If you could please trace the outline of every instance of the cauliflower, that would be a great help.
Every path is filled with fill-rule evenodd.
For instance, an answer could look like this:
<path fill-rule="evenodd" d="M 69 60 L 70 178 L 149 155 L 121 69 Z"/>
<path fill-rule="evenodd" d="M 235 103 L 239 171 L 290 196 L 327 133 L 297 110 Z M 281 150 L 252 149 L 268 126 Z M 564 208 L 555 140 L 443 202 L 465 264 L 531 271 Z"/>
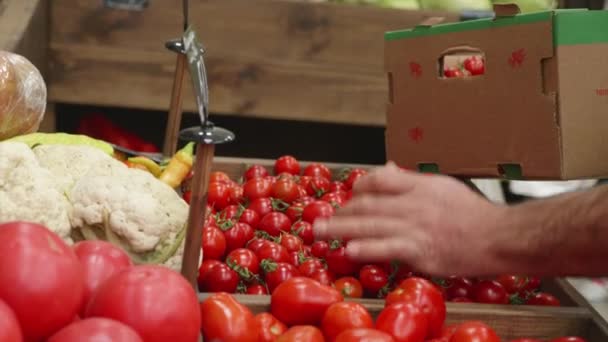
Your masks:
<path fill-rule="evenodd" d="M 0 142 L 0 222 L 19 221 L 29 221 L 44 225 L 57 234 L 67 242 L 71 244 L 70 234 L 71 226 L 69 217 L 70 205 L 67 199 L 56 182 L 51 172 L 41 166 L 32 151 L 26 144 L 18 142 Z"/>
<path fill-rule="evenodd" d="M 111 242 L 120 244 L 136 261 L 143 262 L 163 263 L 174 254 L 184 239 L 185 227 L 188 215 L 188 205 L 174 190 L 145 171 L 124 167 L 122 164 L 101 169 L 93 168 L 76 182 L 68 196 L 73 206 L 72 221 L 74 228 L 80 228 L 84 234 L 91 235 L 91 229 Z"/>
<path fill-rule="evenodd" d="M 53 175 L 63 191 L 70 191 L 76 182 L 92 170 L 96 170 L 102 173 L 111 173 L 111 169 L 119 168 L 126 169 L 126 165 L 111 157 L 103 151 L 95 147 L 80 145 L 40 145 L 32 149 L 41 166 L 49 170 Z"/>

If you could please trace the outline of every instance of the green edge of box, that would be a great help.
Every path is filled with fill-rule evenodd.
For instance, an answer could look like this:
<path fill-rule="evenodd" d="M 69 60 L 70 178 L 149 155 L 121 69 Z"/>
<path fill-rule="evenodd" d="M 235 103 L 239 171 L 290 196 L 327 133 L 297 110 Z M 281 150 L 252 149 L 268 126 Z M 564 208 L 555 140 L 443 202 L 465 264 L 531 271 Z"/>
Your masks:
<path fill-rule="evenodd" d="M 450 33 L 489 29 L 503 26 L 530 24 L 554 19 L 554 25 L 553 36 L 555 45 L 568 45 L 587 44 L 608 43 L 608 11 L 604 10 L 570 9 L 559 9 L 561 10 L 546 11 L 523 14 L 511 17 L 495 18 L 485 18 L 461 22 L 440 24 L 431 27 L 421 26 L 410 29 L 386 32 L 384 36 L 386 41 L 405 39 Z"/>

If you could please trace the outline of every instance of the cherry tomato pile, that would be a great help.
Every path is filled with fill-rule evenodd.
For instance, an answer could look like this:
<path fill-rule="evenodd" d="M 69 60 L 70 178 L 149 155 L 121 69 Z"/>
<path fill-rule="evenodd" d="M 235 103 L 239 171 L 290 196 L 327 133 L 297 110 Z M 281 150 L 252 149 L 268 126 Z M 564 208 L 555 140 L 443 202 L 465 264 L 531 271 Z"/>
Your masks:
<path fill-rule="evenodd" d="M 281 283 L 290 278 L 301 276 L 312 278 L 326 285 L 332 285 L 345 296 L 355 298 L 383 298 L 401 281 L 412 276 L 424 276 L 394 262 L 371 264 L 359 264 L 352 261 L 345 255 L 345 244 L 341 241 L 315 241 L 312 225 L 317 218 L 331 216 L 336 209 L 344 205 L 350 200 L 354 183 L 367 172 L 362 169 L 344 169 L 335 178 L 327 166 L 321 163 L 313 163 L 301 168 L 299 161 L 292 156 L 286 155 L 275 160 L 273 174 L 261 165 L 251 165 L 245 171 L 240 181 L 234 181 L 224 172 L 213 172 L 210 178 L 207 212 L 211 212 L 203 228 L 202 250 L 204 260 L 200 268 L 198 281 L 201 291 L 256 294 L 270 294 Z M 473 302 L 499 304 L 512 303 L 516 304 L 559 305 L 559 301 L 549 294 L 538 293 L 540 282 L 537 278 L 502 276 L 494 280 L 479 280 L 463 278 L 433 279 L 447 300 L 457 302 Z M 186 186 L 183 190 L 185 200 L 189 200 L 189 191 Z"/>
<path fill-rule="evenodd" d="M 457 78 L 475 76 L 483 75 L 485 72 L 485 65 L 484 60 L 482 57 L 474 55 L 466 58 L 460 65 L 453 67 L 446 67 L 444 70 L 444 77 L 449 78 Z"/>
<path fill-rule="evenodd" d="M 229 294 L 222 292 L 212 294 L 201 303 L 202 330 L 204 338 L 211 341 L 276 342 L 359 342 L 367 341 L 382 342 L 497 342 L 501 341 L 494 329 L 481 321 L 468 321 L 451 325 L 446 325 L 446 306 L 441 291 L 430 281 L 423 278 L 414 277 L 403 280 L 397 288 L 388 294 L 384 307 L 375 318 L 362 304 L 354 301 L 345 301 L 341 292 L 332 287 L 306 277 L 297 276 L 288 279 L 277 286 L 271 297 L 270 311 L 255 314 Z M 553 339 L 549 342 L 585 342 L 582 338 L 572 336 Z M 510 342 L 544 342 L 538 339 L 521 338 Z"/>
<path fill-rule="evenodd" d="M 5 247 L 0 250 L 0 342 L 82 342 L 105 341 L 138 342 L 190 342 L 197 341 L 201 325 L 200 310 L 197 295 L 192 287 L 180 274 L 162 266 L 134 266 L 128 256 L 122 249 L 104 241 L 85 241 L 69 246 L 58 236 L 42 225 L 24 222 L 13 222 L 0 225 L 0 244 Z"/>

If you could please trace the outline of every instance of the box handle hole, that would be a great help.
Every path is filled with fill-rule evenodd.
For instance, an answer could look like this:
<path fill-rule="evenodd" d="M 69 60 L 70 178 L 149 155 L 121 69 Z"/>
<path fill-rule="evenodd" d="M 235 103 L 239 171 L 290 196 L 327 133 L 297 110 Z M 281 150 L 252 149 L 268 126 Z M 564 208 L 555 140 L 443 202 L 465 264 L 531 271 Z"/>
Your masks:
<path fill-rule="evenodd" d="M 506 179 L 515 180 L 522 179 L 522 168 L 520 164 L 499 164 L 497 167 L 499 176 Z"/>
<path fill-rule="evenodd" d="M 479 49 L 466 46 L 461 46 L 445 50 L 440 56 L 438 60 L 438 68 L 439 78 L 445 79 L 452 78 L 458 78 L 463 79 L 482 76 L 485 74 L 486 62 L 485 53 Z"/>

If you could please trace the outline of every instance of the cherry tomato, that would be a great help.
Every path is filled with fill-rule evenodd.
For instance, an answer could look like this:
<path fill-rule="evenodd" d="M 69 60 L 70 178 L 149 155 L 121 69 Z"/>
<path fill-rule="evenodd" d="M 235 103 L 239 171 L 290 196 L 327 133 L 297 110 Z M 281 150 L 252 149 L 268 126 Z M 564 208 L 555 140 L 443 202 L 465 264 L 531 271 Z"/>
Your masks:
<path fill-rule="evenodd" d="M 482 58 L 478 56 L 472 56 L 467 58 L 466 58 L 464 62 L 463 63 L 463 67 L 473 76 L 480 75 L 484 74 L 485 70 L 484 62 L 483 58 Z"/>
<path fill-rule="evenodd" d="M 300 165 L 296 158 L 290 155 L 285 155 L 280 157 L 275 161 L 274 168 L 274 174 L 288 173 L 294 175 L 299 175 L 300 171 Z"/>
<path fill-rule="evenodd" d="M 267 259 L 271 261 L 289 263 L 289 254 L 285 248 L 281 245 L 271 241 L 267 241 L 257 250 L 256 254 L 259 260 L 263 260 Z"/>
<path fill-rule="evenodd" d="M 305 207 L 307 205 L 316 201 L 316 200 L 314 197 L 310 196 L 307 195 L 298 199 L 298 200 L 293 203 L 296 204 L 301 204 Z"/>
<path fill-rule="evenodd" d="M 226 239 L 224 233 L 218 228 L 211 226 L 207 226 L 203 229 L 202 240 L 203 260 L 216 259 L 221 260 L 224 255 L 226 251 L 227 245 Z"/>
<path fill-rule="evenodd" d="M 299 188 L 296 182 L 290 179 L 281 179 L 275 183 L 272 187 L 272 196 L 277 199 L 281 200 L 287 203 L 291 203 L 300 197 L 300 193 Z"/>
<path fill-rule="evenodd" d="M 248 209 L 255 211 L 258 214 L 259 218 L 263 217 L 269 213 L 273 212 L 272 200 L 269 198 L 258 198 L 252 201 L 251 201 L 248 207 Z"/>
<path fill-rule="evenodd" d="M 61 328 L 71 322 L 81 308 L 85 287 L 83 268 L 74 251 L 58 236 L 42 225 L 24 222 L 11 222 L 0 225 L 0 261 L 0 297 L 13 311 L 19 322 L 26 341 L 38 341 L 47 338 Z M 44 313 L 44 319 L 40 318 Z"/>
<path fill-rule="evenodd" d="M 246 294 L 255 295 L 267 295 L 268 293 L 268 291 L 265 286 L 258 284 L 254 284 L 256 285 L 251 285 L 247 287 L 246 292 Z"/>
<path fill-rule="evenodd" d="M 447 78 L 454 78 L 463 77 L 464 75 L 464 74 L 461 69 L 455 68 L 446 68 L 444 71 L 444 76 Z"/>
<path fill-rule="evenodd" d="M 229 203 L 234 204 L 240 204 L 244 202 L 243 194 L 244 192 L 243 187 L 237 184 L 234 185 L 229 187 Z"/>
<path fill-rule="evenodd" d="M 322 177 L 313 177 L 308 183 L 305 189 L 308 195 L 313 197 L 318 198 L 322 196 L 329 191 L 331 185 L 330 181 L 326 178 Z"/>
<path fill-rule="evenodd" d="M 570 337 L 560 337 L 552 340 L 549 342 L 586 342 L 585 339 L 578 337 L 572 336 L 568 336 Z"/>
<path fill-rule="evenodd" d="M 23 334 L 16 316 L 14 312 L 4 301 L 0 299 L 0 341 L 10 341 L 19 342 L 23 341 Z"/>
<path fill-rule="evenodd" d="M 560 306 L 560 301 L 554 296 L 550 294 L 542 292 L 540 292 L 532 295 L 526 300 L 526 304 L 530 305 L 551 306 Z"/>
<path fill-rule="evenodd" d="M 292 234 L 298 236 L 302 240 L 303 244 L 308 245 L 312 244 L 314 241 L 314 237 L 313 228 L 311 224 L 307 222 L 303 221 L 296 221 L 291 228 Z"/>
<path fill-rule="evenodd" d="M 87 307 L 86 317 L 103 317 L 113 319 L 126 324 L 134 329 L 144 341 L 193 341 L 198 338 L 201 321 L 198 298 L 196 293 L 188 282 L 182 275 L 163 266 L 153 265 L 143 265 L 126 269 L 114 275 L 100 286 Z M 219 265 L 213 268 L 210 272 L 219 267 Z"/>
<path fill-rule="evenodd" d="M 502 285 L 508 294 L 513 294 L 518 293 L 523 290 L 527 283 L 527 279 L 525 276 L 509 275 L 502 275 L 497 277 L 496 281 Z"/>
<path fill-rule="evenodd" d="M 361 298 L 363 295 L 363 289 L 361 283 L 356 278 L 352 277 L 342 277 L 334 282 L 334 287 L 346 298 Z"/>
<path fill-rule="evenodd" d="M 262 217 L 257 229 L 264 231 L 270 235 L 276 237 L 280 236 L 281 232 L 289 232 L 291 227 L 292 223 L 286 215 L 280 212 L 272 212 Z"/>
<path fill-rule="evenodd" d="M 288 252 L 297 252 L 301 250 L 303 246 L 303 241 L 297 236 L 290 234 L 286 233 L 282 233 L 280 239 L 280 244 L 285 247 Z"/>
<path fill-rule="evenodd" d="M 500 342 L 500 338 L 498 337 L 496 333 L 493 329 L 482 322 L 474 321 L 469 321 L 463 323 L 457 327 L 449 341 L 452 342 Z"/>
<path fill-rule="evenodd" d="M 224 172 L 218 171 L 213 171 L 212 173 L 211 171 L 209 178 L 209 182 L 222 182 L 227 183 L 231 181 L 229 176 Z"/>
<path fill-rule="evenodd" d="M 256 315 L 255 318 L 258 329 L 258 342 L 274 342 L 281 335 L 287 330 L 287 326 L 278 320 L 272 314 L 265 312 Z"/>
<path fill-rule="evenodd" d="M 326 264 L 327 262 L 328 269 L 338 276 L 347 276 L 356 274 L 359 269 L 359 265 L 355 262 L 348 258 L 346 254 L 344 245 L 336 248 L 330 248 L 325 256 Z"/>
<path fill-rule="evenodd" d="M 219 221 L 234 220 L 238 220 L 239 218 L 240 213 L 239 212 L 241 211 L 239 206 L 234 204 L 233 204 L 226 206 L 218 215 Z"/>
<path fill-rule="evenodd" d="M 88 318 L 71 324 L 65 327 L 53 335 L 47 342 L 85 342 L 108 341 L 135 342 L 143 342 L 143 340 L 134 329 L 123 323 L 111 319 L 103 318 Z"/>
<path fill-rule="evenodd" d="M 84 310 L 94 292 L 96 291 L 99 285 L 115 274 L 133 265 L 131 258 L 120 248 L 108 242 L 102 241 L 87 240 L 76 243 L 72 248 L 83 266 L 85 283 L 83 304 L 80 313 L 84 315 Z"/>
<path fill-rule="evenodd" d="M 329 250 L 329 244 L 325 241 L 316 241 L 312 244 L 311 249 L 311 254 L 316 257 L 319 258 L 325 258 Z"/>
<path fill-rule="evenodd" d="M 205 263 L 212 262 L 216 262 L 216 260 L 209 260 L 203 262 L 199 271 L 198 284 L 201 289 L 206 292 L 223 292 L 234 293 L 237 289 L 239 281 L 239 275 L 226 264 L 221 262 L 205 265 Z M 202 270 L 204 266 L 207 269 Z"/>
<path fill-rule="evenodd" d="M 255 317 L 251 311 L 232 296 L 226 293 L 215 293 L 210 296 L 200 304 L 200 315 L 202 319 L 201 329 L 205 341 L 228 341 L 251 342 L 257 342 L 259 333 L 258 326 Z M 196 339 L 190 340 L 195 341 Z"/>
<path fill-rule="evenodd" d="M 525 295 L 525 294 L 533 292 L 538 290 L 541 284 L 541 280 L 537 277 L 529 276 L 526 280 L 526 284 L 523 289 L 520 293 Z"/>
<path fill-rule="evenodd" d="M 427 338 L 434 338 L 440 336 L 446 317 L 446 307 L 442 293 L 439 290 L 431 281 L 417 277 L 413 277 L 405 280 L 399 284 L 398 288 L 388 294 L 385 301 L 387 306 L 397 302 L 410 303 L 421 308 L 422 312 L 427 316 L 428 331 Z"/>
<path fill-rule="evenodd" d="M 428 330 L 428 318 L 418 306 L 410 303 L 395 303 L 386 307 L 381 311 L 376 320 L 376 329 L 389 334 L 394 338 L 396 342 L 424 341 Z"/>
<path fill-rule="evenodd" d="M 222 182 L 211 182 L 208 188 L 207 203 L 217 210 L 222 210 L 230 204 L 230 197 L 229 188 L 226 183 Z"/>
<path fill-rule="evenodd" d="M 299 326 L 294 326 L 290 328 L 282 335 L 275 342 L 325 342 L 324 338 L 320 330 L 314 326 L 310 325 L 301 325 Z"/>
<path fill-rule="evenodd" d="M 321 321 L 325 312 L 333 303 L 343 301 L 342 295 L 336 290 L 329 286 L 325 286 L 312 279 L 304 277 L 293 277 L 283 282 L 272 292 L 271 299 L 271 313 L 278 319 L 289 326 L 310 324 L 313 325 L 318 325 Z"/>
<path fill-rule="evenodd" d="M 187 190 L 183 192 L 182 197 L 185 202 L 189 204 L 190 204 L 191 200 L 191 195 L 192 195 L 190 190 Z"/>
<path fill-rule="evenodd" d="M 316 271 L 320 269 L 324 269 L 325 267 L 321 260 L 320 260 L 316 258 L 310 258 L 312 259 L 308 259 L 301 263 L 298 269 L 300 274 L 304 276 L 309 277 Z"/>
<path fill-rule="evenodd" d="M 392 336 L 384 332 L 375 329 L 363 328 L 357 328 L 355 329 L 349 329 L 344 331 L 335 338 L 334 342 L 393 342 L 395 341 Z"/>
<path fill-rule="evenodd" d="M 301 219 L 302 213 L 304 209 L 305 205 L 302 203 L 294 203 L 286 209 L 285 213 L 289 218 L 292 222 L 296 222 Z"/>
<path fill-rule="evenodd" d="M 345 182 L 339 181 L 332 181 L 330 185 L 329 192 L 346 192 L 348 189 L 344 183 Z"/>
<path fill-rule="evenodd" d="M 344 182 L 346 189 L 347 190 L 348 190 L 352 189 L 355 182 L 361 177 L 367 174 L 367 171 L 363 169 L 356 168 L 352 170 L 351 171 L 347 178 Z"/>
<path fill-rule="evenodd" d="M 494 304 L 509 304 L 509 297 L 507 292 L 501 284 L 495 281 L 484 280 L 475 284 L 473 292 L 474 294 L 474 301 L 479 303 Z"/>
<path fill-rule="evenodd" d="M 373 320 L 370 314 L 364 306 L 355 302 L 337 302 L 328 307 L 323 317 L 321 324 L 321 328 L 327 341 L 334 341 L 339 334 L 346 330 L 358 328 L 373 328 L 374 324 Z"/>
<path fill-rule="evenodd" d="M 243 248 L 238 248 L 229 253 L 226 259 L 226 263 L 233 268 L 236 267 L 239 269 L 243 269 L 247 270 L 251 274 L 259 274 L 259 261 L 255 253 L 249 249 Z"/>
<path fill-rule="evenodd" d="M 360 269 L 359 274 L 359 278 L 362 286 L 364 290 L 373 295 L 378 294 L 381 289 L 388 285 L 388 275 L 385 270 L 375 265 L 365 265 Z"/>
<path fill-rule="evenodd" d="M 268 176 L 268 170 L 264 167 L 260 165 L 252 165 L 245 171 L 244 176 L 245 180 L 248 181 L 255 178 L 263 178 L 267 176 Z"/>
<path fill-rule="evenodd" d="M 331 172 L 328 167 L 320 163 L 312 163 L 305 167 L 305 168 L 303 172 L 303 175 L 310 177 L 322 177 L 330 181 L 332 177 Z"/>
<path fill-rule="evenodd" d="M 270 180 L 266 178 L 256 178 L 248 180 L 244 185 L 243 188 L 243 196 L 250 201 L 260 198 L 266 198 L 271 196 L 272 192 L 272 184 Z"/>
<path fill-rule="evenodd" d="M 239 219 L 239 222 L 245 223 L 249 225 L 254 229 L 258 229 L 257 228 L 261 219 L 259 214 L 255 211 L 248 208 L 243 210 Z"/>
<path fill-rule="evenodd" d="M 248 224 L 240 222 L 235 223 L 231 221 L 232 226 L 223 232 L 226 242 L 226 252 L 228 253 L 238 248 L 244 247 L 247 243 L 249 241 L 255 237 L 253 229 Z"/>
<path fill-rule="evenodd" d="M 335 211 L 333 206 L 329 203 L 324 201 L 319 200 L 307 205 L 304 209 L 302 213 L 302 218 L 303 220 L 312 224 L 318 218 L 325 218 L 329 217 L 333 215 Z"/>
<path fill-rule="evenodd" d="M 346 202 L 346 192 L 338 191 L 334 192 L 329 192 L 325 194 L 321 197 L 321 200 L 329 203 L 333 206 L 343 207 Z"/>
<path fill-rule="evenodd" d="M 447 299 L 450 300 L 461 297 L 468 298 L 472 298 L 473 294 L 473 287 L 474 287 L 473 283 L 469 278 L 456 277 L 449 280 L 446 290 Z"/>
<path fill-rule="evenodd" d="M 269 291 L 271 293 L 282 283 L 287 280 L 291 278 L 299 276 L 299 273 L 296 267 L 289 263 L 283 262 L 279 262 L 275 263 L 271 262 L 266 264 L 265 273 L 265 281 Z"/>
<path fill-rule="evenodd" d="M 317 281 L 322 284 L 327 286 L 331 286 L 335 280 L 335 276 L 328 269 L 324 268 L 322 268 L 315 270 L 310 276 L 310 278 Z"/>
<path fill-rule="evenodd" d="M 268 242 L 268 240 L 261 238 L 254 238 L 247 243 L 246 247 L 251 250 L 257 255 L 258 250 L 266 243 Z"/>

